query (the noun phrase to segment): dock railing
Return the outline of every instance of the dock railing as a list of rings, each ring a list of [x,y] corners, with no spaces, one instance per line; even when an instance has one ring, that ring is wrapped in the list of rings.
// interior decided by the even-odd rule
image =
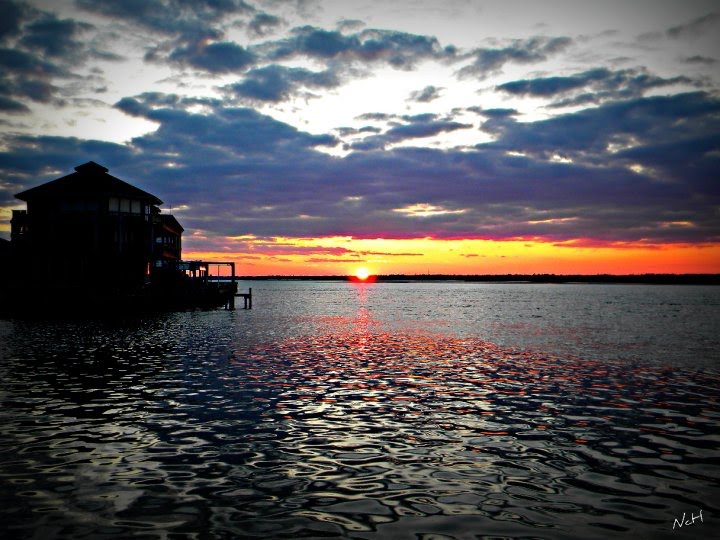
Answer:
[[[237,279],[235,273],[235,262],[213,261],[180,261],[178,267],[189,278],[194,281],[199,281],[205,289],[211,289],[210,279],[212,276],[210,270],[211,266],[230,266],[230,276],[217,276],[218,282],[214,284],[218,294],[224,302],[226,309],[235,310],[235,298],[239,297],[243,298],[244,304],[244,309],[252,309],[252,291],[251,287],[247,293],[238,293]],[[230,278],[229,284],[219,282],[221,278]]]

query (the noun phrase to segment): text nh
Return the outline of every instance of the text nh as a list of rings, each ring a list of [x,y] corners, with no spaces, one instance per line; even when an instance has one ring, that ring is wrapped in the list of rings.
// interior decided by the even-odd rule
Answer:
[[[682,527],[686,525],[693,525],[698,518],[702,524],[703,521],[702,510],[700,510],[698,515],[691,514],[690,518],[686,520],[686,513],[683,513],[681,520],[675,519],[673,525],[673,531],[676,526]]]

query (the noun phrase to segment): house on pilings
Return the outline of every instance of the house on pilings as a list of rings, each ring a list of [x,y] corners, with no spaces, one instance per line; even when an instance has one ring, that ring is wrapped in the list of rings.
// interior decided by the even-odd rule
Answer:
[[[184,270],[188,265],[182,262],[182,238],[183,228],[174,216],[162,213],[159,198],[109,174],[107,168],[92,161],[76,167],[74,173],[16,194],[16,198],[26,202],[26,210],[14,210],[11,221],[10,270],[5,292],[21,304],[26,298],[47,295],[69,301],[76,299],[129,300],[151,307],[205,307],[205,303],[234,305],[235,282],[233,263],[231,287],[209,282],[207,273],[191,276]]]

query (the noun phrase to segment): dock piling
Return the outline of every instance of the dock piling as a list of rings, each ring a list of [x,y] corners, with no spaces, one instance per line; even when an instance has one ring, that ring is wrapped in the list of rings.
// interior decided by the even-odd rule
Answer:
[[[244,309],[252,309],[252,288],[248,288],[248,293],[236,293],[235,296],[238,296],[243,298],[244,304]]]

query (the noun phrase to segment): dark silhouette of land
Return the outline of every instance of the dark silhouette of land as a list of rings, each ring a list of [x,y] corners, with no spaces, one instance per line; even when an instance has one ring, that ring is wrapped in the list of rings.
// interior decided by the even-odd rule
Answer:
[[[720,285],[720,274],[632,274],[624,275],[602,274],[589,275],[577,274],[479,274],[465,275],[443,274],[392,274],[372,276],[373,282],[450,282],[523,283],[580,283],[635,284],[671,284],[694,285]],[[237,280],[259,280],[322,281],[359,281],[351,276],[342,275],[328,276],[296,276],[275,275],[271,276],[238,276]]]

